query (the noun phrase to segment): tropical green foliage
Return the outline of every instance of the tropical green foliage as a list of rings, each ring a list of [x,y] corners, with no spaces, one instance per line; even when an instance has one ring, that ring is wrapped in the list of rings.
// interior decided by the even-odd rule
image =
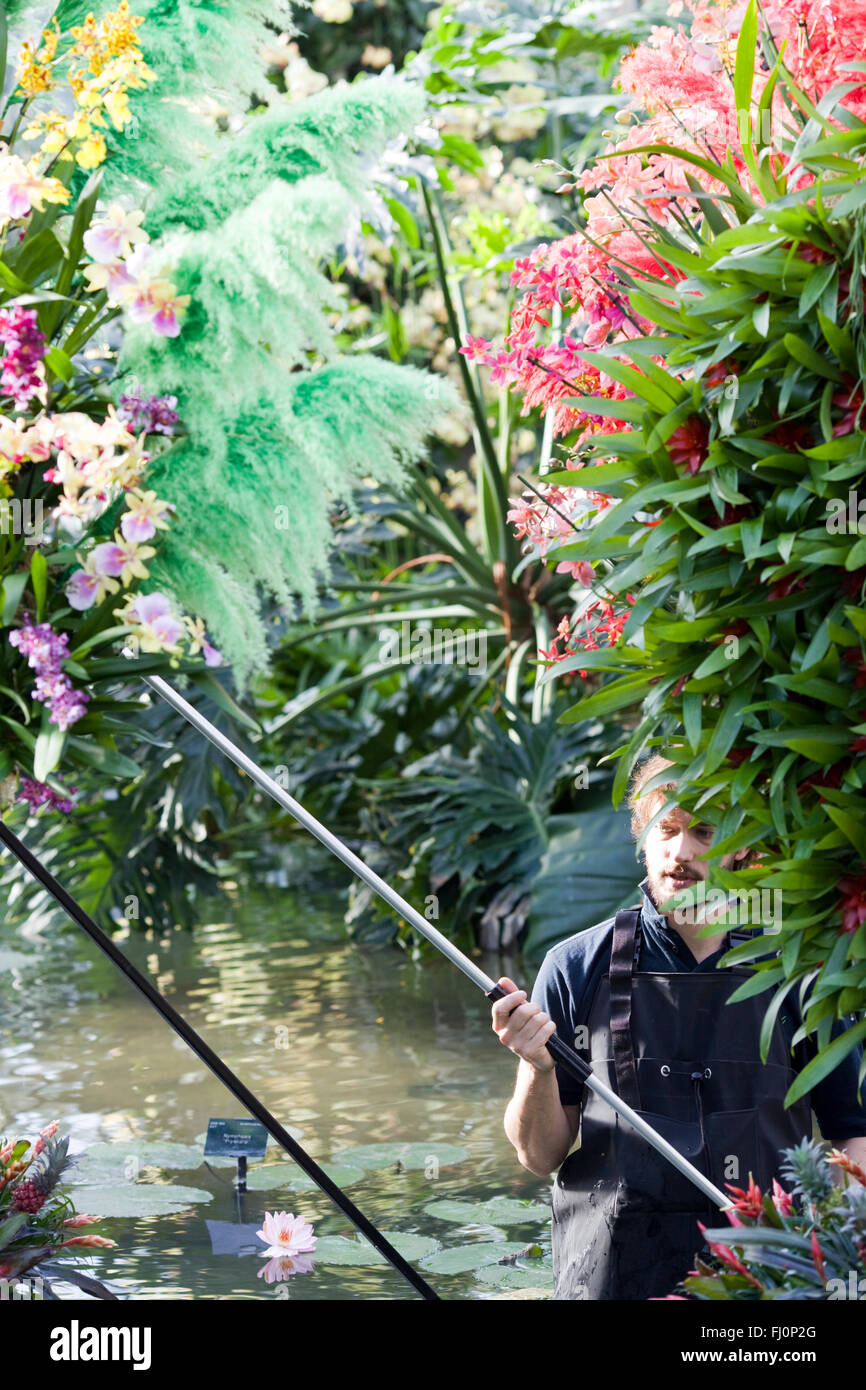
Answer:
[[[802,1072],[790,1096],[802,1094],[866,1035],[862,1021],[826,1050],[833,1022],[866,1005],[866,847],[860,811],[866,726],[863,592],[866,544],[849,515],[863,481],[863,307],[865,123],[838,105],[840,86],[815,107],[780,65],[791,114],[787,167],[806,169],[814,182],[774,172],[766,150],[753,139],[749,157],[765,201],[743,188],[732,160],[710,167],[727,191],[703,199],[704,218],[674,228],[638,218],[640,234],[671,273],[616,267],[629,304],[663,331],[583,355],[625,389],[625,399],[591,405],[631,427],[585,443],[584,459],[603,458],[588,480],[616,501],[556,557],[602,563],[610,593],[635,596],[618,647],[569,655],[547,679],[578,667],[606,673],[608,681],[565,713],[565,721],[608,716],[641,703],[638,726],[618,750],[613,795],[619,801],[635,761],[649,747],[673,748],[678,802],[718,827],[712,851],[712,881],[724,889],[755,887],[783,895],[780,950],[748,988],[778,985],[774,1006],[796,986],[809,990],[803,1031],[817,1034],[822,1054]],[[719,857],[747,845],[764,857],[735,877],[717,867]],[[766,942],[740,945],[726,960],[750,960],[765,952]],[[574,484],[573,470],[547,474],[549,484]],[[677,157],[699,169],[701,157],[679,150]],[[671,780],[662,772],[648,786]]]

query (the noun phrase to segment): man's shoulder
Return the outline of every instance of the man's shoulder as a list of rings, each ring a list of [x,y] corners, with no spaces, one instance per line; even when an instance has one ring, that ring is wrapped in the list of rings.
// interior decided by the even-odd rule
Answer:
[[[565,970],[586,964],[608,945],[612,937],[616,914],[613,915],[592,927],[583,929],[560,941],[550,948],[544,958],[543,965],[554,969]]]

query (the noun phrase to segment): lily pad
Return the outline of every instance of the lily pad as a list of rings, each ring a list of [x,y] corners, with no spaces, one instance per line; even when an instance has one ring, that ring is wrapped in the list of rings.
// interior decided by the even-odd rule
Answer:
[[[323,1236],[318,1239],[312,1257],[316,1263],[326,1265],[380,1266],[388,1263],[384,1256],[362,1237],[349,1238],[342,1236]],[[406,1260],[415,1261],[432,1254],[439,1244],[435,1239],[411,1233],[393,1232],[382,1233]]]
[[[551,1299],[553,1295],[552,1288],[527,1287],[502,1292],[490,1296],[491,1301],[518,1300],[524,1301],[533,1300],[544,1300]]]
[[[509,1289],[540,1288],[554,1289],[554,1277],[552,1267],[540,1261],[532,1261],[532,1267],[524,1267],[513,1265],[489,1265],[479,1272],[478,1278],[485,1283]]]
[[[129,1218],[154,1217],[181,1212],[196,1204],[212,1201],[212,1194],[206,1190],[170,1184],[130,1183],[113,1186],[78,1187],[75,1196],[76,1207],[79,1212],[103,1218]]]
[[[414,1142],[393,1142],[362,1146],[342,1151],[334,1156],[334,1161],[356,1165],[365,1169],[380,1169],[399,1165],[402,1169],[423,1170],[433,1163],[437,1168],[462,1162],[470,1156],[467,1150],[456,1145]]]
[[[520,1252],[525,1246],[519,1242],[487,1242],[443,1249],[421,1260],[422,1267],[432,1272],[446,1274],[457,1274],[483,1270],[486,1278],[487,1266],[494,1266],[503,1256]]]
[[[426,1213],[438,1219],[463,1225],[500,1226],[534,1224],[551,1219],[551,1207],[541,1203],[501,1196],[482,1202],[472,1202],[460,1199],[443,1199],[432,1202],[424,1208]]]
[[[165,1141],[124,1141],[120,1142],[100,1142],[90,1145],[86,1152],[87,1159],[91,1160],[123,1163],[129,1157],[135,1157],[141,1166],[154,1166],[158,1168],[190,1169],[199,1167],[204,1159],[201,1150],[195,1146]]]
[[[38,960],[37,953],[25,954],[9,948],[0,948],[0,972],[5,972],[10,970],[22,968],[31,964],[34,960]]]
[[[247,1183],[249,1190],[267,1190],[284,1187],[293,1192],[319,1190],[318,1185],[293,1163],[278,1162],[256,1167],[248,1172]],[[340,1187],[345,1187],[365,1177],[365,1171],[358,1167],[340,1164],[321,1165],[328,1176]]]

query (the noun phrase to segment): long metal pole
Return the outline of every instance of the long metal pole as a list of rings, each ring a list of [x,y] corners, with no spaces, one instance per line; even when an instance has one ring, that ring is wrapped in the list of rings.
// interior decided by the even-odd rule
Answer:
[[[508,992],[486,974],[339,839],[293,798],[160,676],[146,676],[145,683],[152,689],[304,827],[421,934],[492,1000],[505,997]],[[635,1111],[597,1077],[574,1049],[554,1034],[546,1045],[557,1062],[588,1086],[721,1210],[730,1207],[732,1201]]]
[[[432,1288],[277,1120],[185,1019],[137,968],[21,840],[0,819],[0,841],[12,851],[32,877],[48,891],[65,911],[126,976],[250,1114],[260,1121],[270,1135],[424,1299],[438,1301],[438,1296]]]

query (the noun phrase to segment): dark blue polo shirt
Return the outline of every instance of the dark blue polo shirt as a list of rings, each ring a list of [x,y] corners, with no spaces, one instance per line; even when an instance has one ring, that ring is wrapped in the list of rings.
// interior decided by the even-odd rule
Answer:
[[[560,942],[548,951],[542,963],[530,997],[552,1018],[562,1039],[574,1047],[575,1029],[582,1024],[588,1024],[591,1005],[599,982],[609,967],[615,916]],[[866,1103],[857,1103],[857,1081],[863,1047],[857,1047],[811,1091],[810,1098],[823,1137],[838,1142],[866,1134]],[[680,935],[654,905],[646,877],[641,883],[641,945],[638,968],[646,972],[713,971],[729,947],[727,939],[719,949],[698,963]],[[562,1105],[579,1105],[583,1090],[583,1085],[557,1064],[556,1071]],[[789,1046],[802,1021],[796,999],[788,995],[782,1007],[779,1020]],[[797,1044],[793,1063],[798,1072],[815,1053],[814,1037]],[[834,1037],[844,1030],[844,1024],[838,1022],[833,1031]]]

